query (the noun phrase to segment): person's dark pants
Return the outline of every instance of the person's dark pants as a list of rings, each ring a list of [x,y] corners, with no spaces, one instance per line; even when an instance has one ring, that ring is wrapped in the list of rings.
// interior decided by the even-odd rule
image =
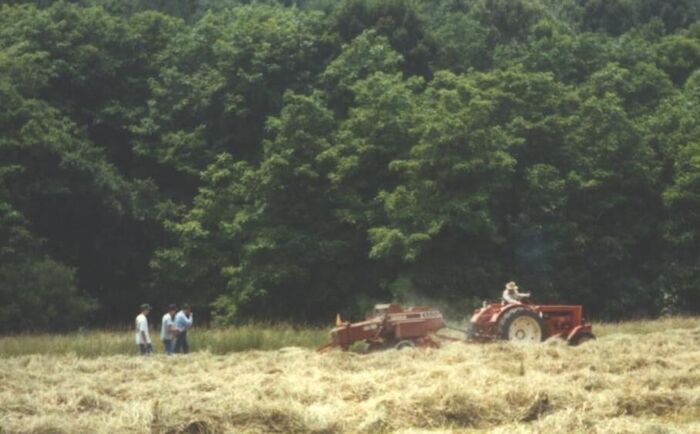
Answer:
[[[174,353],[182,352],[183,354],[187,354],[189,351],[189,347],[187,337],[187,331],[183,331],[177,335],[175,342]]]
[[[148,343],[150,344],[138,344],[139,354],[140,355],[148,355],[152,353],[153,349],[152,344]]]
[[[172,339],[164,339],[162,341],[164,345],[165,352],[167,355],[171,355],[173,352],[173,344],[174,344]]]

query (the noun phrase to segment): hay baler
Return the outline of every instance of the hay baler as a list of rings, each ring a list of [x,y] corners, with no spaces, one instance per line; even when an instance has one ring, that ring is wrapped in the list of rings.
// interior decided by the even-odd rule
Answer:
[[[444,326],[443,317],[440,311],[429,307],[418,306],[405,309],[399,304],[377,304],[372,314],[368,315],[364,321],[353,323],[343,321],[338,314],[336,321],[336,327],[330,331],[330,341],[319,349],[320,352],[333,347],[339,347],[345,351],[356,342],[365,342],[367,351],[374,351],[393,347],[399,349],[417,347],[436,347],[440,345],[431,336]]]

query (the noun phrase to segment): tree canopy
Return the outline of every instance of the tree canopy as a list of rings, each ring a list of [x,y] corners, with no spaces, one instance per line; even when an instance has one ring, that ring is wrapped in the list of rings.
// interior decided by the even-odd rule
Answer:
[[[338,311],[357,316],[373,303],[391,299],[439,304],[453,315],[466,316],[481,299],[497,297],[504,282],[515,279],[540,301],[583,304],[588,314],[604,319],[675,312],[700,312],[700,7],[697,0],[440,0],[430,3],[407,0],[0,1],[0,331],[58,329],[128,322],[140,303],[189,302],[213,322],[228,323],[250,320],[325,322]]]

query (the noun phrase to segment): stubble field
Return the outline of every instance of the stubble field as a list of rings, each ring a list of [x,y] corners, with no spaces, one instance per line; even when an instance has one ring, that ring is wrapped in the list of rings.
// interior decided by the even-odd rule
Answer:
[[[672,318],[666,320],[596,326],[600,339],[574,348],[555,340],[532,346],[519,346],[503,343],[472,345],[454,343],[437,350],[395,350],[367,355],[337,352],[318,354],[310,349],[296,347],[218,355],[205,350],[185,356],[140,358],[126,355],[81,357],[71,354],[2,356],[0,375],[0,433],[353,433],[408,432],[581,433],[700,433],[700,319]]]

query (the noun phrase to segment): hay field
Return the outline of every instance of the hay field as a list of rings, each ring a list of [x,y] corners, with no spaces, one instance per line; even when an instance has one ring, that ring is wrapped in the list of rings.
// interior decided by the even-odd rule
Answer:
[[[316,348],[327,340],[328,328],[297,327],[286,324],[246,324],[237,327],[217,328],[196,328],[190,331],[189,343],[192,351],[207,351],[213,354],[228,354],[234,352],[249,350],[275,350],[288,346],[298,346],[310,348]],[[137,352],[134,341],[134,333],[130,328],[119,330],[92,330],[61,334],[34,333],[5,336],[0,336],[0,357],[40,354],[47,355],[73,355],[86,358],[120,355],[131,355]],[[152,327],[150,333],[154,341],[154,349],[156,353],[163,353],[162,344],[157,341],[160,331]]]
[[[330,433],[431,432],[558,433],[700,433],[700,319],[675,319],[650,323],[633,323],[600,327],[604,335],[598,340],[573,349],[556,340],[533,346],[517,346],[506,343],[479,345],[450,344],[438,350],[404,350],[364,355],[336,352],[321,354],[300,348],[215,355],[205,351],[185,356],[140,358],[129,355],[81,358],[71,355],[35,355],[0,358],[0,433]]]

